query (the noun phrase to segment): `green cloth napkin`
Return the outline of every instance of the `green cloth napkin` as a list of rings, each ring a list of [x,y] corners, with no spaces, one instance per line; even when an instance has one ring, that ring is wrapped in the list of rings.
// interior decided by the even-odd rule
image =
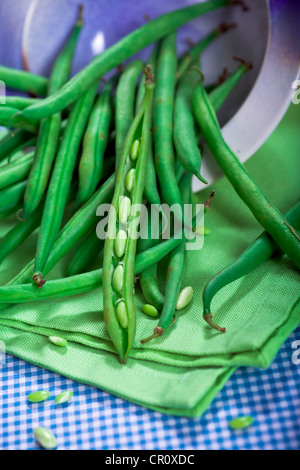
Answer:
[[[142,296],[137,288],[137,332],[135,345],[126,366],[119,363],[105,329],[102,311],[103,306],[101,289],[75,297],[12,306],[0,312],[0,340],[5,342],[7,352],[34,364],[47,368],[68,377],[100,388],[143,406],[171,414],[195,417],[202,414],[237,367],[242,366],[268,367],[280,346],[300,322],[299,275],[290,261],[284,256],[278,255],[251,274],[229,285],[216,295],[212,305],[216,321],[227,328],[227,334],[221,334],[209,328],[202,318],[202,291],[208,280],[217,272],[231,262],[263,231],[248,209],[240,200],[228,182],[223,178],[214,185],[216,192],[211,211],[205,216],[205,225],[211,229],[210,235],[205,238],[204,247],[200,252],[188,252],[189,261],[183,285],[193,285],[195,296],[191,305],[180,313],[176,321],[162,337],[142,346],[139,340],[152,333],[157,321],[141,314]],[[275,132],[264,145],[246,164],[248,170],[276,205],[285,212],[300,196],[299,178],[300,172],[299,109],[293,104]],[[36,233],[30,239],[4,262],[0,272],[0,282],[4,283],[16,273],[33,256],[36,237]],[[64,336],[69,342],[67,349],[57,348],[46,339],[50,335]],[[68,260],[66,259],[50,274],[53,278],[63,275]],[[1,221],[2,235],[12,221]],[[203,201],[207,196],[209,188],[203,191]]]

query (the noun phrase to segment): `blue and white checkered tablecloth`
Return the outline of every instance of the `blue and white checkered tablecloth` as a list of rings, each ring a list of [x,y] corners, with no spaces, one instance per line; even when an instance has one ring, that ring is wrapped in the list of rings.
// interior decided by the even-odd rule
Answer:
[[[202,449],[300,449],[300,365],[292,363],[292,355],[300,360],[294,348],[300,349],[300,328],[298,328],[281,348],[272,366],[267,371],[248,368],[239,369],[231,378],[204,415],[198,419],[190,419],[165,415],[134,405],[100,390],[80,384],[43,369],[39,368],[7,355],[6,363],[0,367],[1,384],[0,409],[1,413],[0,426],[0,449],[38,449],[33,436],[34,427],[43,426],[51,429],[58,438],[58,449],[161,449],[189,450]],[[235,417],[249,414],[255,419],[252,427],[242,432],[234,432],[229,429],[229,421]],[[49,390],[51,399],[43,404],[29,404],[26,399],[28,394],[39,389]],[[54,398],[59,392],[68,389],[75,393],[72,401],[60,407],[55,405]]]

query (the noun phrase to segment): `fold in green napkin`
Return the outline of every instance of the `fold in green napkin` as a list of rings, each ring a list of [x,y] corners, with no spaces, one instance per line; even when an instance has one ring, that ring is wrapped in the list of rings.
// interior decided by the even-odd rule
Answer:
[[[176,321],[162,337],[144,345],[139,344],[141,339],[151,334],[157,322],[141,313],[143,302],[141,294],[137,288],[137,332],[135,345],[126,366],[120,364],[105,329],[102,310],[102,292],[100,288],[93,292],[74,297],[12,306],[0,312],[0,340],[5,342],[6,351],[25,360],[79,381],[101,388],[130,401],[166,413],[195,417],[203,413],[217,393],[238,366],[268,367],[280,346],[298,324],[300,317],[299,286],[299,274],[287,258],[278,254],[256,271],[224,288],[213,300],[212,306],[216,321],[227,328],[227,334],[221,334],[209,328],[202,318],[202,291],[207,281],[217,272],[235,259],[261,232],[261,228],[245,205],[241,202],[228,182],[223,178],[214,185],[216,192],[211,211],[206,215],[205,224],[212,230],[200,252],[188,252],[188,265],[183,285],[193,285],[195,296],[191,305],[180,313]],[[266,193],[283,212],[299,199],[300,151],[299,130],[300,118],[298,106],[292,105],[282,122],[268,141],[246,164],[247,168]],[[34,254],[36,234],[3,263],[0,272],[0,282],[4,283],[16,273]],[[48,335],[62,336],[70,341],[66,349],[57,348],[47,340]],[[63,276],[67,262],[65,258],[49,277]],[[1,222],[1,232],[3,236],[12,220]],[[203,200],[208,196],[209,188],[203,191]]]

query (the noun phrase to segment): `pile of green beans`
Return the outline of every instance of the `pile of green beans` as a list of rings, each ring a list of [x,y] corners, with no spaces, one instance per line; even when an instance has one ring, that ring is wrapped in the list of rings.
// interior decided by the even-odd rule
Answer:
[[[138,279],[145,302],[142,312],[159,320],[153,334],[140,342],[144,344],[163,335],[167,327],[170,331],[178,313],[191,302],[195,286],[185,286],[186,248],[186,225],[181,210],[189,203],[193,208],[193,217],[189,227],[197,236],[204,236],[197,225],[196,203],[199,198],[192,194],[192,178],[194,174],[203,184],[208,183],[201,174],[201,143],[204,138],[230,182],[267,232],[260,237],[234,262],[208,283],[203,293],[204,320],[219,331],[226,331],[213,322],[210,307],[212,299],[222,287],[257,268],[279,248],[300,268],[300,251],[298,230],[300,226],[300,208],[299,203],[283,216],[263,194],[223,139],[216,114],[252,65],[243,60],[230,75],[224,74],[219,82],[205,89],[202,82],[201,54],[213,40],[236,25],[223,24],[190,48],[182,57],[177,58],[177,29],[196,17],[218,8],[239,5],[246,10],[244,3],[238,0],[209,0],[162,16],[137,29],[95,58],[87,67],[70,79],[73,60],[83,25],[83,11],[81,6],[69,36],[54,63],[49,79],[26,72],[0,66],[0,78],[8,87],[28,94],[28,96],[9,96],[5,104],[0,104],[0,121],[7,129],[0,137],[0,221],[17,213],[17,219],[0,241],[0,264],[37,230],[36,256],[12,279],[0,288],[1,311],[11,304],[76,295],[98,289],[102,285],[105,324],[121,363],[125,363],[135,340],[136,330],[135,289]],[[69,257],[64,277],[46,282],[46,276],[68,253]],[[153,42],[153,47],[145,64],[138,58],[122,66],[122,62]],[[172,215],[169,220],[164,211],[164,204],[171,208]],[[102,76],[119,66],[108,81]],[[204,212],[210,207],[213,192],[205,204]],[[156,211],[157,220],[151,217],[151,211]],[[164,241],[166,229],[171,235]],[[149,209],[146,215],[142,212],[144,207]]]

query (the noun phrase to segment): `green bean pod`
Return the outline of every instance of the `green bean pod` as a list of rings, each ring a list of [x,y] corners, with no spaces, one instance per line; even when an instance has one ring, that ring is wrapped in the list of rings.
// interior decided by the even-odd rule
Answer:
[[[187,71],[191,64],[197,61],[204,50],[212,43],[214,39],[221,35],[221,34],[229,29],[224,24],[212,31],[209,35],[202,39],[197,43],[185,54],[183,56],[179,61],[179,62],[176,74],[176,83],[178,84],[183,77]]]
[[[67,276],[73,276],[88,271],[90,267],[95,261],[98,257],[99,253],[104,246],[103,240],[98,239],[96,232],[94,227],[92,231],[87,238],[86,237],[76,250],[76,251],[72,258],[67,270]]]
[[[153,265],[141,273],[139,277],[139,282],[144,296],[148,304],[155,306],[160,312],[163,307],[164,301],[164,297],[160,291],[157,282],[157,265]],[[141,235],[138,241],[137,250],[138,252],[142,252],[154,246],[160,242],[159,235],[160,227],[156,227],[157,233],[154,234],[150,232],[155,228],[151,226],[151,212],[149,209],[147,224],[143,223],[143,219],[141,222]]]
[[[148,338],[141,340],[141,343],[145,343],[156,337],[161,336],[173,320],[175,314],[178,297],[180,292],[185,269],[186,260],[185,243],[180,243],[169,255],[166,280],[166,284],[164,304],[159,322],[152,335]],[[191,174],[185,174],[180,183],[180,187],[183,204],[190,204],[192,189],[191,182]]]
[[[8,210],[16,208],[23,199],[27,181],[22,181],[0,191],[0,213],[2,213],[8,211]]]
[[[154,105],[154,125],[155,165],[159,180],[163,201],[170,206],[181,203],[181,199],[179,190],[175,175],[175,163],[173,143],[173,117],[174,99],[176,63],[176,34],[172,33],[163,40],[160,51],[157,68],[157,84],[155,92]]]
[[[201,154],[196,143],[194,120],[191,109],[192,98],[195,87],[199,79],[199,75],[196,70],[190,69],[185,75],[180,82],[178,87],[175,104],[174,123],[174,142],[178,158],[183,168],[189,172],[193,173],[199,180],[205,184],[208,182],[202,176],[200,172],[201,164]]]
[[[61,129],[61,114],[57,113],[47,119],[42,120],[38,140],[34,161],[29,177],[24,199],[25,218],[36,209],[40,203],[48,185],[53,164],[57,151]],[[53,94],[67,82],[71,72],[71,68],[79,36],[83,26],[82,8],[80,5],[77,20],[69,38],[56,60],[50,76],[48,91],[48,95]]]
[[[298,268],[300,268],[300,239],[293,227],[289,224],[278,210],[265,195],[248,173],[244,166],[236,155],[229,147],[223,138],[217,119],[216,115],[202,84],[201,82],[195,90],[193,98],[193,111],[200,128],[207,143],[218,164],[227,177],[237,193],[249,208],[255,217],[271,236],[282,250],[286,253]]]
[[[67,195],[66,189],[70,186],[77,159],[79,149],[86,125],[98,88],[98,83],[92,86],[78,101],[72,108],[68,121],[56,159],[49,186],[46,198],[45,207],[38,238],[33,279],[36,284],[41,288],[45,282],[42,273],[45,267],[48,258],[60,228],[66,203]]]
[[[24,205],[25,217],[27,217],[37,208],[46,190],[48,183],[53,162],[57,149],[61,125],[61,119],[59,114],[56,114],[51,117],[42,121],[38,138],[34,159],[29,176],[24,197]]]
[[[149,304],[154,306],[158,311],[162,311],[165,300],[165,297],[161,292],[158,286],[157,281],[157,265],[154,265],[149,268],[141,273],[139,279],[140,284],[144,297]]]
[[[225,332],[225,328],[221,328],[212,321],[211,304],[213,298],[222,288],[234,281],[248,274],[258,268],[272,256],[278,247],[274,241],[267,232],[264,232],[233,262],[218,273],[208,282],[203,292],[203,304],[204,308],[203,315],[204,319],[214,328],[221,332]],[[285,217],[289,224],[293,225],[296,230],[300,230],[300,201],[298,201],[290,210],[285,213]]]
[[[140,75],[143,69],[143,62],[140,60],[134,60],[128,64],[121,76],[118,85],[116,95],[116,114],[115,118],[116,132],[116,170],[122,157],[123,148],[129,129],[134,117],[136,87],[139,75]]]
[[[11,160],[13,155],[20,150],[35,144],[37,138],[33,138],[31,134],[21,129],[16,129],[13,134],[8,133],[0,142],[0,162],[6,159]]]
[[[160,205],[161,203],[158,187],[157,180],[156,172],[154,163],[153,148],[152,143],[149,147],[149,154],[147,162],[147,177],[145,181],[144,194],[147,201],[151,204],[156,204]],[[152,73],[155,75],[156,71],[156,64],[158,56],[159,48],[160,44],[157,42],[153,47],[150,55],[147,60],[147,64],[151,66]],[[136,110],[140,106],[145,92],[144,85],[145,79],[146,78],[142,77],[138,89],[136,104]]]
[[[7,106],[11,108],[16,108],[20,110],[24,109],[29,106],[30,106],[39,102],[39,99],[25,97],[17,96],[6,96],[5,99],[5,104],[0,105],[0,108]]]
[[[78,99],[96,80],[100,80],[103,76],[118,65],[149,45],[172,32],[195,18],[215,9],[233,5],[237,3],[235,0],[210,0],[168,13],[146,24],[132,32],[93,59],[91,63],[75,76],[60,90],[53,95],[48,97],[42,102],[25,109],[14,118],[21,121],[23,117],[38,120],[56,113],[61,110],[64,109]]]
[[[213,107],[216,113],[218,112],[232,91],[237,85],[241,80],[245,74],[252,68],[252,64],[242,61],[241,65],[222,83],[214,88],[209,94],[209,98]]]
[[[34,152],[29,152],[31,153],[26,154],[21,158],[6,165],[1,168],[0,179],[0,190],[8,187],[9,186],[22,181],[27,178],[32,164]]]
[[[112,117],[112,102],[111,97],[115,82],[115,79],[111,79],[104,87],[94,106],[90,116],[88,125],[83,140],[83,150],[79,165],[79,191],[77,196],[76,205],[78,207],[89,199],[95,191],[102,176],[104,154],[107,147],[109,131]]]
[[[135,337],[136,323],[134,301],[134,262],[137,242],[134,221],[139,223],[139,216],[131,210],[132,206],[141,205],[143,196],[147,160],[149,152],[152,110],[152,101],[154,86],[153,77],[151,73],[151,67],[146,68],[147,77],[145,83],[146,93],[140,109],[131,125],[125,141],[122,157],[118,167],[116,186],[109,215],[108,230],[104,248],[103,279],[104,318],[108,332],[118,352],[121,362],[125,364],[128,353],[132,346]],[[135,169],[135,181],[131,193],[126,188],[126,182],[127,174],[131,169]],[[120,230],[124,233],[127,240],[124,250],[119,250],[120,239],[116,238],[116,233]],[[137,147],[136,141],[140,142]]]
[[[181,81],[178,88],[175,105],[174,128],[174,141],[179,161],[176,162],[175,171],[177,182],[183,174],[183,168],[188,171],[193,173],[201,181],[206,184],[206,180],[200,175],[201,159],[201,155],[198,145],[202,135],[196,137],[194,123],[194,118],[191,111],[192,97],[199,76],[196,70],[189,70]],[[209,95],[210,101],[216,113],[219,110],[231,92],[239,82],[244,75],[252,66],[244,61],[237,70],[233,74],[229,76],[225,82],[215,88]]]
[[[48,84],[48,79],[44,77],[27,72],[3,66],[0,66],[0,79],[5,83],[6,87],[27,93],[37,95],[42,97],[46,96]]]
[[[29,217],[28,219],[20,222],[14,227],[5,235],[1,241],[0,246],[0,265],[4,260],[4,259],[26,240],[34,231],[40,224],[41,219],[43,211],[43,204],[41,204]]]
[[[13,118],[18,111],[19,113],[19,109],[7,106],[0,106],[0,126],[7,127],[9,128],[14,127],[21,128],[31,133],[36,133],[38,129],[38,123],[35,121],[28,119],[24,119],[20,122],[16,122],[12,127],[12,122]]]

